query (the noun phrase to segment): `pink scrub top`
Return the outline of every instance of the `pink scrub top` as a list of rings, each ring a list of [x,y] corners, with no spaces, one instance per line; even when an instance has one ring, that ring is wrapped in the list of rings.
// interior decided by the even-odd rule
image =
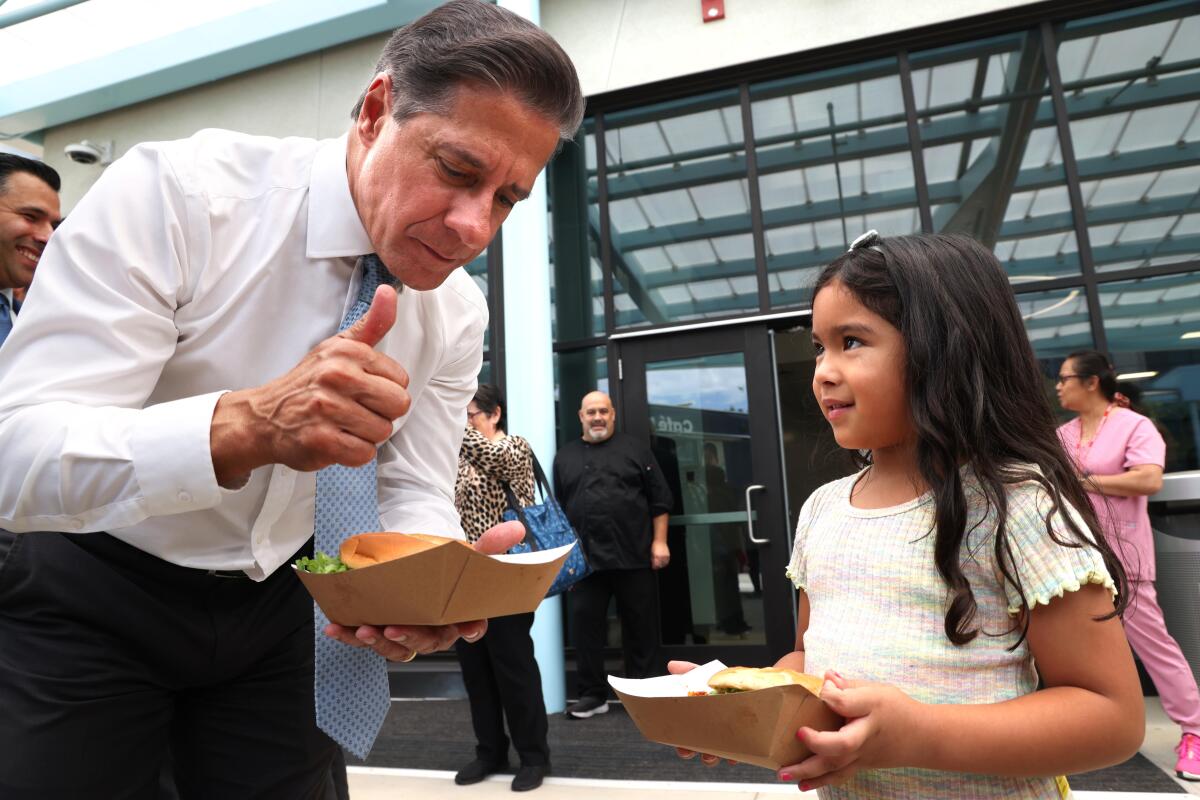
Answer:
[[[1117,475],[1134,466],[1149,465],[1165,466],[1165,442],[1151,421],[1146,417],[1128,409],[1114,407],[1107,416],[1090,447],[1086,444],[1079,448],[1082,422],[1078,417],[1058,428],[1059,437],[1069,457],[1082,469],[1096,475]],[[1155,580],[1154,543],[1147,511],[1148,496],[1120,497],[1088,492],[1089,498],[1098,516],[1105,534],[1121,561],[1130,580]],[[1084,463],[1079,463],[1081,452]]]

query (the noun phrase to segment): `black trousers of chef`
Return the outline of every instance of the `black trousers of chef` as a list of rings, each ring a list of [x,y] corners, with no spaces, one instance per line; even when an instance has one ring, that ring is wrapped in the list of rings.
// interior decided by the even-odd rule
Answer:
[[[104,534],[0,533],[0,795],[7,800],[139,799],[159,797],[159,773],[169,751],[180,798],[319,798],[331,796],[331,767],[337,746],[316,727],[312,697],[313,635],[311,599],[288,569],[280,569],[263,582],[217,576],[168,563]]]
[[[504,764],[507,760],[510,736],[521,765],[549,765],[548,723],[542,690],[540,671],[534,655],[534,646],[530,633],[535,615],[531,612],[489,619],[487,633],[474,644],[459,640],[455,644],[469,701],[478,758],[492,764]],[[505,732],[505,718],[508,724],[508,736]]]
[[[648,678],[658,671],[659,612],[657,607],[656,580],[653,570],[647,567],[639,569],[620,569],[598,570],[576,584],[569,593],[573,633],[578,673],[577,695],[580,700],[585,697],[608,698],[609,690],[604,662],[604,650],[607,644],[607,617],[610,600],[615,596],[620,620],[625,664],[625,678]]]

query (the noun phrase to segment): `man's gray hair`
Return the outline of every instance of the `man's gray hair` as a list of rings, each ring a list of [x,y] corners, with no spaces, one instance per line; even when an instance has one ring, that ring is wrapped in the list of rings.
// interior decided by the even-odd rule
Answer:
[[[396,30],[385,45],[374,74],[385,72],[391,77],[394,97],[393,118],[399,123],[419,113],[449,114],[456,89],[465,83],[509,91],[531,109],[556,124],[562,140],[573,138],[581,123],[584,111],[584,101],[576,71],[569,57],[549,34],[515,13],[480,0],[452,0],[420,18]],[[357,119],[366,94],[366,90],[353,108],[352,118]]]

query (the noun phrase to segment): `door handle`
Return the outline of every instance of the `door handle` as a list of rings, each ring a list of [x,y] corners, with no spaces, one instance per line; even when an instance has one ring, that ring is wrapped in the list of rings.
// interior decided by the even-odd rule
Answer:
[[[749,540],[754,543],[765,544],[769,543],[769,538],[759,538],[754,535],[754,524],[752,502],[752,493],[756,491],[766,491],[766,486],[755,484],[746,487],[745,493],[747,531]]]

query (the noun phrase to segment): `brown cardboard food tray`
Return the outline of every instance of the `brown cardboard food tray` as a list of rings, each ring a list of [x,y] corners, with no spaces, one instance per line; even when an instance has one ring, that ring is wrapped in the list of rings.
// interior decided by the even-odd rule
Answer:
[[[805,760],[812,752],[794,735],[799,727],[806,726],[819,730],[837,730],[844,721],[815,695],[800,685],[782,686],[747,692],[705,696],[685,696],[688,688],[703,689],[708,677],[724,667],[717,661],[698,668],[689,683],[684,675],[666,676],[639,681],[609,677],[609,681],[639,730],[647,739],[667,745],[684,748],[775,770]],[[670,696],[673,684],[678,687],[675,696]]]
[[[391,561],[335,574],[316,574],[292,568],[330,621],[347,626],[370,625],[443,625],[534,611],[543,599],[573,545],[531,553],[488,556],[452,540],[426,550]]]

